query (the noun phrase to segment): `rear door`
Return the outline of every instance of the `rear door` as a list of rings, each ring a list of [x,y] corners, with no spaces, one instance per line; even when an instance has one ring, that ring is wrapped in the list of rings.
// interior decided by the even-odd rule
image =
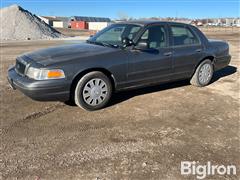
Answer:
[[[199,37],[186,25],[170,25],[171,44],[173,51],[173,67],[174,71],[173,75],[173,79],[181,79],[190,77],[193,73],[196,65],[199,60],[203,55],[203,45],[202,45]]]

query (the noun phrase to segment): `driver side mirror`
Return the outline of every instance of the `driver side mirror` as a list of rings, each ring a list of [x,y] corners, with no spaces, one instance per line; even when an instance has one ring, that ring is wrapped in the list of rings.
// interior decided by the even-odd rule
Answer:
[[[149,47],[149,45],[146,40],[142,40],[138,42],[137,45],[134,46],[134,49],[139,50],[145,52],[157,54],[159,53],[159,50],[154,48]]]
[[[147,50],[148,49],[148,45],[146,41],[139,41],[135,47],[133,48],[140,50]]]

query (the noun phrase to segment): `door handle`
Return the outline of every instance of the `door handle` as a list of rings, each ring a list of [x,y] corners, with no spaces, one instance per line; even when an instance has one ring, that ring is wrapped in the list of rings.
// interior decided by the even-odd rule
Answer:
[[[171,56],[172,54],[172,52],[167,52],[162,55],[166,56]]]
[[[199,52],[203,51],[201,50],[203,49],[197,49],[194,51]]]

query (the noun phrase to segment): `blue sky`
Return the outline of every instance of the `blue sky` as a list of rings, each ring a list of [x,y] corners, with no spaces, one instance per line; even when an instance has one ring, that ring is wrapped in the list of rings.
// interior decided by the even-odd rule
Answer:
[[[240,0],[182,0],[184,1],[176,0],[101,0],[43,0],[1,0],[1,7],[8,6],[12,4],[17,4],[30,11],[35,14],[41,15],[64,16],[82,15],[83,16],[96,16],[103,17],[118,18],[120,14],[125,14],[131,17],[137,18],[142,17],[175,17],[198,18],[207,18],[230,17],[240,17]]]

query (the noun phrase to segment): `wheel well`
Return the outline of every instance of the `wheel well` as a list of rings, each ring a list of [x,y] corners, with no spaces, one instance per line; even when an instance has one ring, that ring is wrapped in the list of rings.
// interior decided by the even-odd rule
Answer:
[[[203,58],[201,62],[206,59],[208,59],[212,61],[213,62],[215,58],[213,57],[215,56],[208,56],[204,58]]]
[[[112,74],[112,73],[107,70],[103,68],[90,68],[92,69],[88,69],[81,72],[76,75],[73,80],[71,84],[70,91],[70,98],[73,100],[72,98],[74,97],[74,90],[77,84],[77,83],[80,79],[82,77],[88,73],[90,72],[97,71],[101,72],[107,76],[110,80],[112,85],[113,91],[115,90],[115,80]]]
[[[193,76],[195,72],[198,67],[204,60],[208,59],[212,61],[213,63],[215,58],[214,56],[206,56],[208,57],[204,57],[202,60],[201,59],[197,65],[196,65],[191,77]],[[213,64],[213,69],[214,67],[214,62]]]
[[[204,60],[208,59],[212,61],[213,63],[215,58],[214,56],[208,56],[206,57],[205,57],[200,61],[199,62],[196,66],[194,72],[195,72],[200,63],[201,64]],[[213,66],[214,68],[214,63]]]

